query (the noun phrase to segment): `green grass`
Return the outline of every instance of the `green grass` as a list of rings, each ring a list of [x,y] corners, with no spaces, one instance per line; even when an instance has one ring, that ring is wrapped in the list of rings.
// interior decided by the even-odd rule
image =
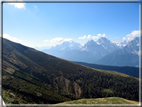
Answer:
[[[3,93],[3,97],[4,101],[9,103],[10,104],[19,104],[19,101],[13,96],[14,97],[10,97],[11,92],[9,91],[4,90],[2,91]],[[13,94],[13,93],[12,92],[12,94]]]
[[[7,92],[3,90],[3,99],[11,101],[13,101],[13,99],[9,97],[8,92]]]
[[[103,98],[89,99],[83,99],[71,101],[60,103],[58,104],[138,104],[138,102],[124,99],[125,98],[115,97],[106,97],[108,98]]]

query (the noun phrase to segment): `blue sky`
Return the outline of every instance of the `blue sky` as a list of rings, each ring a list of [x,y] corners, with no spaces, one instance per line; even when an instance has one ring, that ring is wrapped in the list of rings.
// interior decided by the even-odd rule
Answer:
[[[16,4],[4,3],[3,6],[3,37],[9,39],[15,42],[18,42],[24,45],[31,47],[49,48],[63,42],[72,40],[79,43],[83,44],[87,42],[88,40],[92,39],[96,42],[101,36],[105,37],[114,42],[121,42],[125,40],[131,41],[134,37],[139,36],[139,3],[24,3]]]

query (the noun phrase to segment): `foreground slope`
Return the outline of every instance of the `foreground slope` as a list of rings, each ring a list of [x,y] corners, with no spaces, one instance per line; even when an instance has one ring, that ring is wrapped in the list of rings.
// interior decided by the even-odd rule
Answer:
[[[48,84],[26,73],[21,71],[16,71],[12,74],[3,73],[3,98],[6,104],[10,103],[14,104],[21,103],[25,104],[32,103],[32,104],[37,103],[41,104],[43,103],[47,104],[54,103],[58,103],[64,101],[69,101],[71,100],[71,96],[70,98],[65,97],[70,94],[68,94],[63,92],[63,91],[53,88]]]
[[[135,101],[128,100],[123,98],[117,97],[107,97],[105,98],[99,98],[91,99],[93,98],[87,99],[83,99],[70,101],[59,103],[60,104],[139,104],[139,102]]]
[[[6,90],[14,91],[17,95],[25,97],[25,99],[26,103],[57,103],[76,99],[85,98],[93,98],[110,97],[114,96],[115,97],[122,97],[127,99],[134,100],[138,101],[139,97],[139,83],[138,79],[135,78],[128,75],[123,74],[119,73],[106,72],[101,70],[98,70],[81,65],[68,61],[49,55],[31,48],[10,41],[5,39],[3,39],[3,82],[2,80],[3,88]],[[39,99],[43,99],[43,102],[41,100]],[[35,99],[34,101],[31,99]],[[54,95],[52,94],[55,93]]]

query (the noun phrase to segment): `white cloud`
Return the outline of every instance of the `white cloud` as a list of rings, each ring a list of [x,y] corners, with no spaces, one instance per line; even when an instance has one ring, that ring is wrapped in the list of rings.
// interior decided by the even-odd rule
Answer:
[[[128,39],[125,37],[123,37],[123,41],[126,41]]]
[[[123,42],[124,40],[128,42],[129,41],[133,40],[135,37],[139,37],[140,35],[140,30],[135,30],[133,31],[129,34],[125,36],[127,37],[123,37]]]
[[[67,41],[72,41],[72,39],[71,38],[67,38],[62,40],[64,41],[62,42]]]
[[[89,34],[88,36],[84,35],[83,37],[79,37],[78,39],[92,39],[90,38],[94,39],[98,39],[100,37],[105,37],[105,34],[101,35],[101,34],[96,35],[98,36],[92,36]]]
[[[70,38],[64,38],[60,37],[58,38],[54,38],[50,40],[46,39],[47,40],[43,40],[44,44],[44,46],[54,46],[58,44],[60,44],[66,41],[72,41],[72,39]]]
[[[50,40],[45,39],[47,40],[42,41],[44,42],[48,42]]]
[[[10,3],[8,4],[13,5],[17,8],[24,8],[25,10],[25,3]]]
[[[102,35],[100,34],[96,35],[100,37]]]
[[[51,43],[54,43],[59,44],[65,41],[71,41],[73,39],[69,38],[64,38],[60,37],[62,38],[55,38],[50,40]]]
[[[90,36],[89,34],[87,38],[88,39],[92,38],[91,34]]]
[[[101,35],[101,34],[96,35],[99,37],[105,37],[105,34]]]
[[[135,30],[134,32],[133,30],[131,34],[125,35],[128,37],[132,37],[130,38],[140,36],[140,31],[139,30]]]
[[[92,36],[92,39],[98,39],[100,37],[96,36]]]
[[[87,38],[85,34],[83,37],[79,37],[79,39],[86,39]]]
[[[11,37],[11,36],[7,34],[3,34],[3,38],[5,38],[14,42],[21,43],[23,41],[19,39],[18,39],[15,37]]]
[[[61,43],[63,40],[63,38],[53,38],[55,39],[51,39],[50,42],[53,43]]]
[[[9,3],[7,4],[13,5],[17,8],[24,8],[25,10],[25,3],[21,3],[17,2],[18,3]],[[24,1],[22,0],[17,0],[20,1]],[[12,1],[13,0],[11,0],[11,1]]]

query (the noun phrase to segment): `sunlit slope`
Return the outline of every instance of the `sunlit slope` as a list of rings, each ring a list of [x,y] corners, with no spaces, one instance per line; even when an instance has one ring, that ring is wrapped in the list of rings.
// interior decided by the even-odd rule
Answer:
[[[59,103],[60,104],[139,104],[139,102],[125,99],[124,98],[116,97],[110,97],[106,98],[100,98],[92,99],[94,98],[86,99],[82,99],[70,101]]]
[[[122,97],[127,99],[134,100],[138,101],[139,97],[139,83],[138,79],[135,78],[125,74],[119,73],[106,72],[102,70],[98,70],[88,67],[81,65],[65,60],[49,55],[31,48],[12,42],[8,40],[4,39],[3,42],[3,84],[3,88],[7,89],[14,90],[17,92],[21,91],[20,92],[24,96],[27,91],[31,90],[31,91],[30,95],[32,92],[38,93],[38,91],[43,92],[41,88],[43,88],[44,91],[47,88],[42,85],[38,85],[41,84],[45,84],[49,87],[50,93],[52,93],[54,89],[58,97],[52,102],[51,100],[50,102],[46,98],[44,104],[46,101],[50,103],[55,103],[69,100],[73,100],[83,98],[90,98],[113,97]],[[32,88],[34,87],[33,85],[40,87],[37,92],[36,88]],[[40,97],[41,97],[45,98],[43,93]],[[60,97],[64,97],[64,100],[58,100],[62,98]],[[41,102],[35,101],[33,102],[35,103],[39,103]],[[34,97],[39,96],[35,94],[34,93]],[[19,81],[21,85],[16,85],[18,84]],[[108,90],[112,90],[109,93]],[[28,86],[25,84],[29,84]],[[33,79],[36,78],[37,80]]]

